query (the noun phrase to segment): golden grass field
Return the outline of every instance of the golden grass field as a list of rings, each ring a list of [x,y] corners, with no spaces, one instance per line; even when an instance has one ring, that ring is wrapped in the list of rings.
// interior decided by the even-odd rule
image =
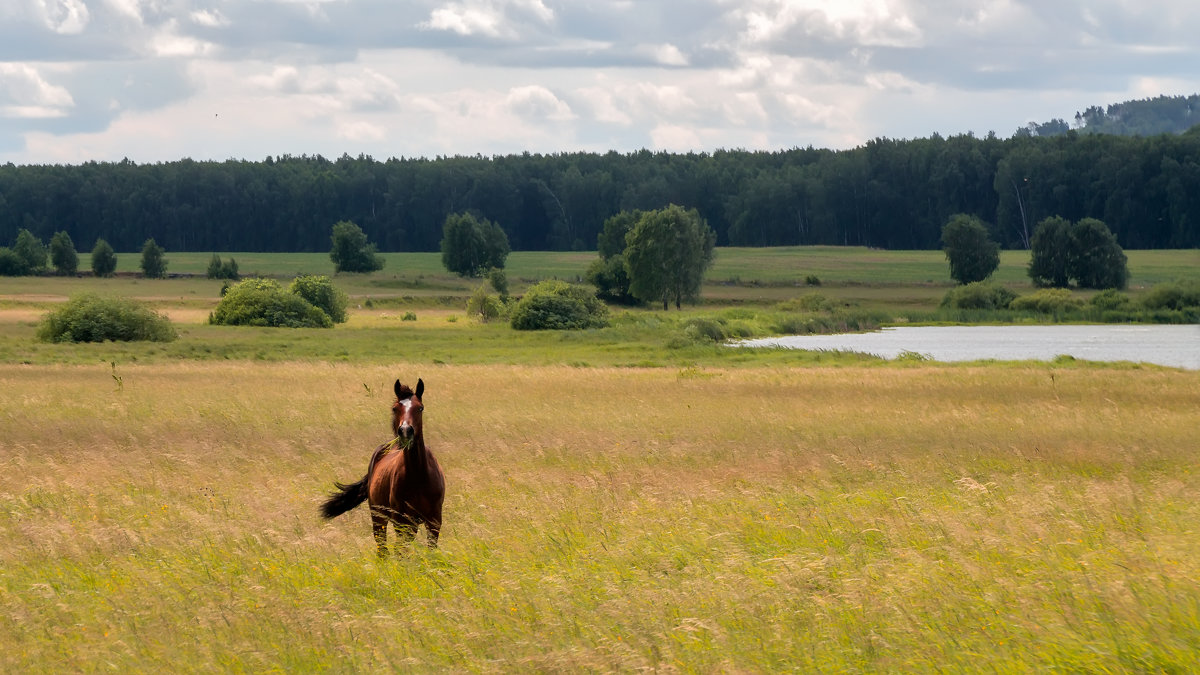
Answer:
[[[411,355],[390,363],[163,361],[85,365],[0,363],[0,672],[553,672],[654,670],[668,672],[1190,672],[1200,655],[1200,374],[1163,368],[1044,364],[953,366],[918,363],[886,365],[614,368],[525,365],[436,365]],[[426,438],[447,474],[446,521],[438,551],[412,550],[405,558],[377,561],[364,507],[328,523],[316,510],[334,480],[358,480],[374,447],[387,440],[391,382],[426,381]]]

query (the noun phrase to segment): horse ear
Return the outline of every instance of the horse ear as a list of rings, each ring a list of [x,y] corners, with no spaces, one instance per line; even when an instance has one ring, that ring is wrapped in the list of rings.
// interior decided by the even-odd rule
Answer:
[[[397,379],[394,386],[394,391],[396,396],[398,400],[401,399],[401,390],[402,386],[399,380]]]
[[[415,395],[417,399],[421,399],[423,394],[424,388],[423,380],[419,378],[416,389]]]

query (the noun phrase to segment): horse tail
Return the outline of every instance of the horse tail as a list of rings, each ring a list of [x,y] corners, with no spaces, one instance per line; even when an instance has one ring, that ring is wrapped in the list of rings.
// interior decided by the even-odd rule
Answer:
[[[367,473],[358,481],[348,485],[337,482],[333,483],[337,491],[331,494],[321,507],[321,514],[326,519],[331,519],[357,507],[368,498],[368,481],[379,458],[386,454],[390,444],[385,444],[376,449],[369,463]]]
[[[367,488],[368,474],[358,481],[348,485],[335,482],[334,486],[338,491],[331,494],[321,507],[321,514],[326,519],[331,519],[359,506],[368,497]]]

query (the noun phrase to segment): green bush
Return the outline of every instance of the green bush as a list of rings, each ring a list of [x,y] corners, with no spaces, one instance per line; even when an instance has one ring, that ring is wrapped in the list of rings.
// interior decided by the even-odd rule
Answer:
[[[24,258],[10,248],[6,247],[0,247],[0,276],[22,276],[28,273],[28,266]]]
[[[1016,298],[1016,294],[1008,288],[988,282],[973,282],[952,289],[946,293],[941,303],[942,307],[961,309],[1005,309]]]
[[[1142,299],[1143,306],[1152,310],[1174,310],[1178,311],[1193,308],[1200,307],[1200,281],[1188,280],[1155,285]]]
[[[548,280],[531,287],[511,311],[510,325],[517,330],[570,329],[602,328],[608,324],[608,308],[590,289],[555,280]]]
[[[467,314],[483,323],[487,323],[503,316],[507,309],[503,300],[489,293],[486,284],[480,284],[472,294],[467,303]]]
[[[332,282],[328,277],[321,275],[302,275],[295,278],[289,286],[289,292],[299,296],[326,313],[334,323],[345,323],[347,319],[347,308],[349,301],[347,294],[334,286]]]
[[[238,280],[240,277],[236,260],[231,257],[228,261],[222,261],[219,255],[214,253],[208,266],[206,276],[210,279],[219,279]]]
[[[1089,304],[1094,307],[1105,311],[1128,309],[1132,303],[1130,297],[1116,289],[1109,288],[1098,293],[1090,299]]]
[[[730,337],[721,321],[706,317],[693,317],[684,321],[684,334],[689,338],[695,341],[721,342]]]
[[[175,340],[177,335],[169,320],[138,302],[122,298],[107,298],[92,294],[83,294],[72,298],[60,308],[50,312],[44,317],[37,331],[38,339],[49,342],[156,341],[163,342]]]
[[[1069,290],[1060,288],[1045,288],[1028,295],[1015,298],[1008,305],[1009,309],[1019,311],[1034,311],[1047,314],[1056,314],[1081,308],[1084,304],[1082,299],[1073,296]]]
[[[209,318],[211,324],[288,327],[331,327],[334,323],[328,314],[302,297],[284,290],[279,283],[269,279],[251,278],[230,287]]]

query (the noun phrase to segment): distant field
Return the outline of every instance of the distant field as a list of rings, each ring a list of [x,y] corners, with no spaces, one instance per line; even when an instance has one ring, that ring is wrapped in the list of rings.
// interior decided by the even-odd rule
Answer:
[[[841,300],[869,306],[934,307],[952,282],[944,256],[940,251],[888,251],[851,247],[784,247],[776,248],[717,248],[714,264],[707,275],[703,298],[712,303],[773,303],[813,290],[804,283],[812,275],[821,281],[819,292]],[[344,274],[337,277],[338,285],[358,298],[408,298],[420,304],[443,298],[464,298],[480,281],[458,278],[442,268],[439,253],[388,253],[384,270],[370,274]],[[200,278],[147,280],[126,277],[110,279],[0,278],[0,301],[21,295],[33,301],[48,296],[64,297],[85,289],[162,301],[214,303],[223,282]],[[579,282],[596,256],[594,252],[515,252],[509,255],[506,271],[514,294],[540,279],[555,278]],[[1132,294],[1137,295],[1154,284],[1181,279],[1200,279],[1200,250],[1128,251]],[[221,253],[222,259],[235,258],[243,275],[263,275],[287,278],[303,273],[333,275],[333,265],[326,253],[254,253]],[[995,280],[1018,289],[1031,289],[1025,270],[1029,253],[1021,251],[1003,251]],[[167,253],[169,274],[204,275],[212,253]],[[136,273],[139,257],[135,253],[118,254],[118,272]]]

